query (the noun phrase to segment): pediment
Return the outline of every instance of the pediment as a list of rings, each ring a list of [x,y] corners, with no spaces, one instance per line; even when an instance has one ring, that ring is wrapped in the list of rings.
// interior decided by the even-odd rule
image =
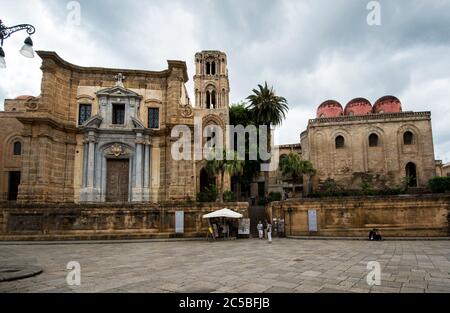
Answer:
[[[143,97],[142,96],[135,92],[129,89],[119,86],[113,86],[115,87],[106,88],[101,90],[97,92],[96,93],[97,96],[101,96],[120,97],[132,97],[141,99]]]
[[[145,129],[145,127],[143,123],[143,122],[138,119],[134,117],[131,117],[132,123],[133,121],[134,128],[139,129]]]
[[[99,128],[103,120],[103,119],[99,114],[95,115],[90,118],[83,123],[82,127],[87,128]]]

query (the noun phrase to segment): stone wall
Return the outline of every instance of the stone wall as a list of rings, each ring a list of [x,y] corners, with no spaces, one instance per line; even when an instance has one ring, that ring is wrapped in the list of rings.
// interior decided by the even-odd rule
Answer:
[[[185,230],[184,237],[206,236],[207,228],[207,220],[201,219],[203,215],[225,207],[229,208],[248,217],[248,203],[227,203],[221,204],[215,203],[189,204],[165,203],[152,205],[136,204],[101,204],[81,205],[75,204],[17,205],[0,205],[0,240],[47,240],[102,239],[163,238],[175,237],[175,211],[184,211],[185,217],[184,224]]]
[[[285,235],[300,236],[367,236],[369,231],[374,228],[378,228],[384,236],[395,237],[406,237],[421,236],[432,237],[449,236],[449,223],[450,195],[408,195],[404,196],[362,197],[331,198],[321,199],[291,199],[286,201],[273,203],[267,209],[272,218],[285,218]],[[310,233],[308,225],[308,209],[317,209],[317,222],[318,232]]]
[[[13,112],[6,113],[3,113],[0,117],[0,122],[2,129],[0,132],[0,201],[8,200],[9,178],[9,173],[15,171],[21,171],[22,165],[22,155],[14,155],[13,151],[15,142],[20,142],[23,150],[24,144],[23,140],[21,136],[22,132],[22,126],[15,117],[17,114]]]

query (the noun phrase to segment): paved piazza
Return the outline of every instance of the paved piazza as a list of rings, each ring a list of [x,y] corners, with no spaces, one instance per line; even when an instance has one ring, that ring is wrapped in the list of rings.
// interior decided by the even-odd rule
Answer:
[[[208,243],[204,241],[139,242],[74,244],[31,244],[7,245],[0,243],[0,268],[9,265],[39,265],[45,270],[42,274],[32,278],[0,283],[0,292],[241,292],[245,293],[262,292],[286,292],[290,293],[321,292],[450,292],[450,241],[386,241],[382,242],[322,240],[275,239],[272,245],[258,239]],[[81,265],[81,286],[69,287],[66,282],[66,264],[71,261],[78,261]],[[368,261],[378,261],[382,268],[381,286],[369,287],[366,282]]]

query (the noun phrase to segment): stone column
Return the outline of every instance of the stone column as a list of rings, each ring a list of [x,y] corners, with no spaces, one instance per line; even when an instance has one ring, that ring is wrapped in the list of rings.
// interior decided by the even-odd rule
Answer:
[[[136,154],[135,179],[135,185],[137,188],[142,187],[142,144],[140,143],[136,143]]]
[[[166,165],[162,163],[160,158],[161,152],[159,138],[152,138],[151,153],[151,160],[150,158],[151,166],[151,187],[150,185],[151,191],[150,193],[151,197],[151,201],[155,203],[160,201],[159,196],[160,187],[160,183],[161,168]]]
[[[146,137],[144,156],[144,184],[143,197],[143,201],[149,202],[150,187],[149,185],[150,173],[150,143]]]
[[[143,187],[142,174],[143,176],[142,167],[142,161],[143,163],[142,156],[142,147],[144,143],[144,141],[142,137],[142,133],[138,133],[137,132],[136,137],[135,162],[135,172],[133,176],[134,178],[134,186],[132,189],[132,201],[137,202],[141,202],[143,199]]]
[[[90,131],[88,141],[89,139],[88,150],[88,159],[87,180],[87,187],[89,188],[93,188],[94,186],[94,180],[95,160],[95,139],[93,135]]]
[[[87,201],[90,202],[94,201],[94,190],[95,168],[95,150],[96,140],[94,132],[90,131],[84,143],[84,147],[83,166],[83,187],[81,190],[80,201],[85,202]]]

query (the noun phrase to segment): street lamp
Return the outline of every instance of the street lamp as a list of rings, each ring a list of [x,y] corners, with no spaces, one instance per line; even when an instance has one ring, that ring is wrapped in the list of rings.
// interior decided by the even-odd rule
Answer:
[[[12,34],[18,31],[25,30],[29,36],[25,39],[24,44],[20,51],[22,55],[28,58],[33,58],[34,56],[33,46],[33,42],[30,36],[35,33],[35,27],[29,24],[21,24],[14,26],[10,27],[6,27],[0,19],[0,44],[1,42],[0,49],[0,68],[6,68],[5,55],[3,48],[3,41],[9,37]]]

